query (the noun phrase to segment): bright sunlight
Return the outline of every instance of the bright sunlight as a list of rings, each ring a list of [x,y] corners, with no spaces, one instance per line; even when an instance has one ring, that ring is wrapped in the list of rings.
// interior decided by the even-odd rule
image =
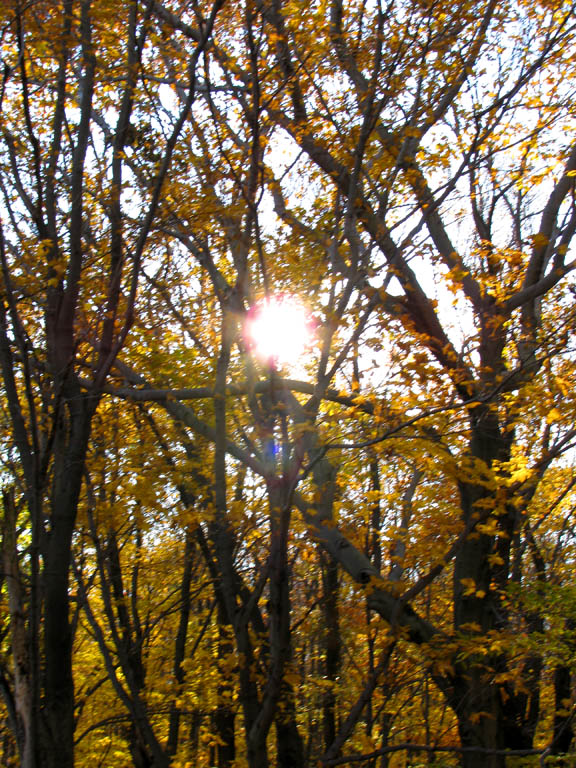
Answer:
[[[261,301],[250,309],[245,327],[245,334],[247,342],[258,358],[273,365],[295,365],[303,353],[312,344],[314,333],[314,324],[310,315],[298,299],[283,294]]]

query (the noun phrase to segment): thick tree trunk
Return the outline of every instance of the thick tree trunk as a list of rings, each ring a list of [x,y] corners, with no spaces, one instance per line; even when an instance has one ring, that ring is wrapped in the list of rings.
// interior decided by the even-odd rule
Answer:
[[[142,741],[136,727],[132,723],[126,732],[126,739],[128,742],[133,768],[155,768],[146,745]]]
[[[52,490],[50,526],[45,538],[43,579],[44,661],[44,700],[42,710],[41,756],[40,765],[44,768],[74,768],[74,685],[72,671],[72,630],[69,617],[69,578],[72,540],[83,476],[83,469],[90,432],[91,418],[95,408],[95,402],[87,403],[74,385],[69,399],[62,408],[57,427],[57,434],[54,445],[54,478]]]
[[[460,696],[461,704],[456,710],[459,732],[462,746],[468,750],[462,754],[462,768],[505,768],[506,762],[505,756],[500,754],[488,754],[486,750],[500,751],[505,748],[503,728],[503,720],[499,692],[495,686],[491,686],[486,677],[485,670],[480,667],[475,667],[470,664],[466,671]]]
[[[515,510],[500,507],[494,495],[493,480],[490,471],[494,461],[507,461],[510,455],[510,437],[501,433],[496,412],[480,405],[471,414],[470,466],[464,479],[460,481],[460,498],[463,523],[468,527],[489,509],[495,511],[486,523],[499,530],[498,537],[490,531],[475,531],[466,538],[455,559],[454,574],[454,627],[472,646],[477,636],[479,643],[492,631],[496,631],[506,624],[506,613],[499,596],[509,577],[511,543],[516,523]],[[471,653],[465,662],[458,665],[458,682],[454,689],[453,707],[457,715],[462,746],[485,751],[466,751],[463,756],[463,767],[471,768],[504,768],[505,756],[485,752],[532,747],[530,735],[521,729],[511,727],[525,713],[516,711],[520,702],[503,690],[505,685],[493,683],[495,674],[506,669],[507,660],[501,656]]]
[[[41,748],[41,758],[40,765],[44,768],[74,768],[74,688],[72,674],[72,635],[69,621],[68,570],[65,554],[65,547],[61,546],[63,565],[57,566],[53,558],[47,561],[45,572],[49,575],[46,579],[44,624],[45,640],[45,699],[43,708]]]
[[[572,714],[569,712],[572,695],[572,686],[571,673],[569,667],[562,665],[558,665],[554,671],[555,712],[554,721],[554,738],[552,748],[552,754],[557,755],[567,753],[570,748],[574,734],[572,723]]]
[[[296,722],[296,704],[294,690],[291,685],[283,681],[278,709],[275,716],[277,744],[277,768],[293,768],[297,766],[304,768],[306,764],[303,742]]]

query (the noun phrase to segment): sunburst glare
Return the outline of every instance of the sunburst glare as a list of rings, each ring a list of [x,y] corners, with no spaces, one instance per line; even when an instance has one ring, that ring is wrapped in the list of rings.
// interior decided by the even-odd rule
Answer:
[[[249,311],[245,327],[245,336],[249,346],[257,357],[271,365],[292,366],[298,362],[314,340],[314,323],[310,314],[299,300],[287,295],[279,295],[264,300],[253,306]]]

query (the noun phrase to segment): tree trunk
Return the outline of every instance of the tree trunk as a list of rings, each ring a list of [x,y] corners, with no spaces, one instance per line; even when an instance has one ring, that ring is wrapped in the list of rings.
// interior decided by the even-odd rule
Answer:
[[[555,709],[554,722],[554,738],[552,748],[552,754],[556,755],[568,753],[574,734],[572,724],[572,716],[569,711],[572,696],[571,675],[570,668],[564,665],[560,665],[555,668],[554,673]]]
[[[465,681],[460,698],[461,704],[456,710],[459,732],[462,746],[470,751],[463,752],[462,761],[463,768],[505,768],[506,760],[504,755],[487,753],[486,750],[503,750],[505,746],[502,725],[503,720],[498,689],[488,683],[485,671],[480,665],[474,666],[472,662],[468,665],[462,680]]]
[[[236,715],[233,700],[233,681],[221,672],[219,678],[217,694],[217,707],[214,713],[214,725],[219,741],[217,747],[217,762],[218,768],[229,768],[233,763],[236,757],[235,736],[235,721]],[[219,604],[218,609],[218,658],[221,670],[225,667],[233,652],[232,629],[226,622],[224,612]]]
[[[40,765],[44,768],[74,768],[74,685],[72,673],[72,631],[69,615],[69,580],[72,540],[82,482],[85,458],[89,439],[92,415],[96,406],[96,401],[88,403],[76,385],[72,385],[69,395],[59,414],[54,450],[54,479],[52,489],[50,527],[45,536],[43,580],[44,660],[44,700],[42,710],[41,754]]]
[[[294,688],[283,680],[278,708],[275,716],[277,744],[277,768],[295,768],[296,766],[304,768],[306,761],[304,753],[304,747],[296,721],[296,706]]]
[[[13,700],[15,720],[15,735],[19,753],[21,768],[35,768],[35,731],[33,713],[33,682],[26,626],[26,614],[22,581],[19,566],[16,538],[16,522],[17,514],[13,490],[3,492],[4,523],[3,527],[2,548],[4,571],[8,595],[12,653],[14,669],[14,685]]]
[[[188,626],[191,608],[191,598],[190,593],[192,578],[192,569],[194,558],[194,540],[192,530],[187,527],[183,559],[184,557],[183,570],[180,588],[180,603],[178,629],[175,640],[173,674],[179,690],[184,685],[185,673],[182,664],[185,657]],[[181,719],[181,712],[174,700],[171,705],[169,720],[168,735],[166,746],[166,752],[171,758],[175,755],[178,747]]]
[[[334,685],[339,674],[341,647],[341,637],[339,623],[338,596],[339,587],[338,566],[334,558],[327,554],[322,556],[323,596],[322,606],[324,622],[325,671],[326,679]],[[337,734],[336,713],[336,698],[333,688],[330,688],[323,693],[322,707],[323,719],[324,749],[328,750],[335,739]]]
[[[498,537],[487,531],[475,531],[466,538],[455,559],[454,574],[454,625],[456,632],[463,635],[467,644],[474,644],[477,635],[479,641],[506,624],[506,612],[501,603],[500,594],[507,584],[510,570],[510,547],[517,521],[515,509],[500,508],[494,496],[493,481],[490,471],[494,461],[509,460],[511,437],[502,434],[496,412],[480,405],[471,412],[470,467],[463,467],[469,476],[459,482],[463,524],[469,528],[488,509],[494,509],[493,516],[486,518],[488,524],[498,529]],[[517,710],[521,703],[504,691],[504,684],[494,684],[494,674],[506,669],[507,659],[501,655],[471,655],[457,667],[458,682],[454,689],[453,707],[457,716],[462,746],[495,752],[506,749],[531,748],[532,740],[528,731],[510,727],[525,715]],[[493,753],[468,751],[463,754],[463,767],[468,768],[504,768],[506,757]]]

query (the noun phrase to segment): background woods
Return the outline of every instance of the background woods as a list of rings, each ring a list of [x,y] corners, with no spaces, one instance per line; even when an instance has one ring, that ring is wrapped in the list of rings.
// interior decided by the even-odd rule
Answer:
[[[0,363],[1,463],[0,674],[2,763],[27,768],[84,765],[139,768],[453,765],[469,768],[542,763],[572,750],[576,596],[574,590],[574,320],[576,8],[568,2],[248,2],[9,0],[0,8]],[[264,297],[295,297],[308,313],[313,340],[291,360],[259,356],[246,331]]]

